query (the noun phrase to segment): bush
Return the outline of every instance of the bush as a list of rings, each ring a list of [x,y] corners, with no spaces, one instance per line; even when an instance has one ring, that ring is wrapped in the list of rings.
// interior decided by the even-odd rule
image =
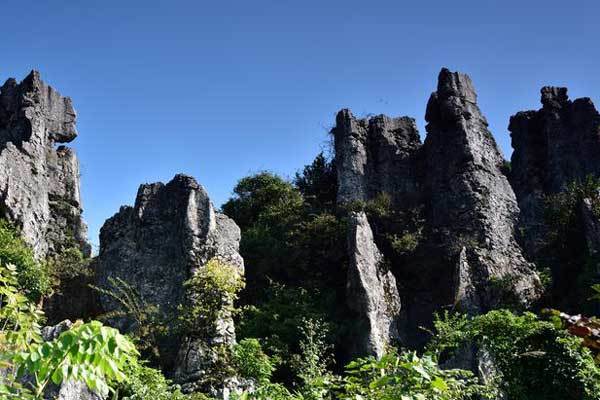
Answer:
[[[274,367],[269,358],[263,351],[261,346],[258,340],[253,338],[250,338],[242,340],[233,347],[233,359],[235,367],[239,374],[244,378],[251,379],[260,384],[268,383],[274,370]]]
[[[449,357],[456,350],[465,345],[474,345],[488,351],[502,376],[501,388],[511,400],[538,400],[598,399],[600,395],[600,370],[595,364],[590,351],[581,345],[581,340],[570,335],[551,322],[540,320],[536,315],[529,313],[518,315],[506,310],[496,310],[483,315],[471,318],[447,315],[436,319],[435,324],[437,333],[428,347],[443,357]]]
[[[182,394],[177,387],[172,387],[170,381],[164,377],[161,371],[147,366],[142,362],[131,360],[124,368],[126,379],[117,387],[119,398],[130,400],[186,400],[188,397]]]
[[[178,320],[178,327],[182,335],[206,338],[213,337],[218,319],[231,314],[234,310],[234,302],[237,298],[239,292],[245,285],[243,277],[235,266],[228,265],[217,258],[213,258],[197,270],[192,278],[184,283],[187,291],[186,301],[177,307],[179,311]]]
[[[10,263],[16,267],[18,279],[18,287],[25,292],[28,298],[32,301],[36,303],[40,301],[42,297],[48,294],[50,290],[50,280],[47,272],[43,265],[36,261],[31,250],[21,238],[17,230],[4,220],[0,220],[0,263],[5,265]]]
[[[116,330],[105,326],[96,321],[85,323],[78,321],[68,330],[61,333],[56,339],[45,342],[42,341],[40,324],[43,314],[24,296],[20,294],[17,285],[17,268],[0,263],[0,339],[1,361],[5,372],[0,377],[0,398],[42,399],[50,381],[59,386],[62,382],[73,380],[85,382],[90,389],[105,398],[112,389],[111,385],[124,380],[123,368],[127,361],[137,355],[134,345]]]
[[[343,393],[339,398],[345,400],[365,399],[374,400],[417,400],[421,399],[434,400],[493,399],[497,397],[494,389],[481,385],[471,372],[460,370],[444,370],[439,367],[435,359],[428,355],[419,358],[414,352],[406,352],[399,355],[394,352],[390,352],[378,360],[372,357],[354,360],[347,367],[347,375],[344,380]]]

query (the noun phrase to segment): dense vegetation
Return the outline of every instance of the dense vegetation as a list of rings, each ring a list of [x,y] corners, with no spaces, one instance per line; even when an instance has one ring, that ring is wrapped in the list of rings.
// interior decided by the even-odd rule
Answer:
[[[62,283],[90,273],[87,261],[73,243],[66,243],[56,257],[39,262],[14,228],[0,220],[0,363],[8,373],[0,377],[0,399],[40,399],[52,386],[71,379],[79,380],[98,393],[125,400],[209,400],[208,393],[185,394],[158,370],[158,342],[171,334],[191,336],[200,339],[211,337],[216,321],[225,314],[235,316],[238,344],[219,347],[220,371],[210,378],[217,381],[237,375],[247,389],[232,396],[238,400],[422,400],[497,399],[501,392],[507,399],[524,400],[551,399],[600,399],[600,369],[591,350],[584,346],[581,339],[570,334],[556,314],[518,314],[508,310],[497,310],[475,317],[448,313],[438,316],[427,347],[418,351],[390,348],[383,357],[348,360],[342,349],[353,316],[344,306],[347,261],[346,248],[346,214],[353,206],[365,211],[378,227],[377,244],[398,260],[409,256],[421,239],[423,223],[420,209],[394,212],[389,196],[383,193],[370,202],[337,207],[335,203],[336,176],[333,164],[321,154],[290,181],[265,171],[242,179],[222,210],[235,219],[242,229],[241,252],[248,268],[245,282],[235,268],[217,259],[210,260],[184,285],[189,294],[177,308],[177,317],[171,320],[154,305],[145,303],[127,282],[114,278],[111,288],[95,288],[121,305],[102,319],[125,317],[133,322],[127,336],[97,321],[78,321],[54,338],[42,338],[41,327],[45,322],[40,307],[46,297],[61,289]],[[581,231],[579,208],[583,199],[591,199],[592,211],[598,213],[598,183],[588,179],[547,200],[548,242],[560,259],[573,265],[591,262],[586,248],[583,255],[576,239]],[[480,365],[481,376],[451,366],[472,364],[477,359],[489,360],[489,365]],[[579,282],[580,286],[596,283],[589,279]],[[590,309],[594,309],[594,299],[587,300]]]

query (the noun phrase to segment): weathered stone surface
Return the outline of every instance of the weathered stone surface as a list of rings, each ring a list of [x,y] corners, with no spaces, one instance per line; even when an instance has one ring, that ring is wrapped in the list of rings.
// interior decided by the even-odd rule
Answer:
[[[355,201],[365,201],[373,198],[378,194],[384,192],[392,195],[397,198],[413,195],[416,190],[416,168],[414,160],[415,155],[421,144],[417,128],[414,119],[407,117],[391,118],[384,115],[375,116],[369,119],[356,119],[349,110],[344,109],[337,114],[335,127],[332,131],[335,141],[336,166],[338,183],[338,203],[349,203]]]
[[[473,84],[468,76],[443,69],[440,74],[437,91],[430,97],[426,114],[428,136],[422,146],[413,120],[406,117],[394,119],[380,116],[366,120],[356,120],[348,110],[338,112],[334,133],[338,182],[338,204],[372,200],[381,192],[391,195],[394,212],[401,213],[417,209],[423,210],[425,224],[416,247],[410,255],[384,254],[383,258],[396,279],[402,303],[399,336],[406,345],[419,345],[425,337],[419,327],[430,324],[433,313],[447,307],[455,307],[470,313],[478,313],[508,302],[528,307],[539,296],[540,282],[531,265],[527,262],[514,238],[515,228],[519,211],[514,193],[507,179],[500,170],[503,159],[479,109]],[[362,240],[350,248],[351,259],[356,260],[358,255],[371,254],[371,259],[377,259],[375,241]],[[379,232],[379,241],[398,232],[380,232],[384,228],[364,219],[361,225],[354,223],[351,228],[370,226],[368,231]],[[368,294],[363,299],[378,299],[377,289],[363,283],[361,289]],[[369,303],[365,300],[361,306],[361,318],[368,320]],[[388,331],[388,341],[395,339],[396,332]],[[385,302],[380,300],[379,309],[385,309]],[[380,320],[387,325],[387,317]]]
[[[392,118],[382,115],[367,119],[356,119],[349,110],[344,109],[337,114],[336,125],[332,131],[335,141],[335,159],[338,183],[337,201],[341,205],[371,200],[381,193],[391,194],[395,202],[408,201],[416,190],[416,174],[413,157],[420,144],[420,140],[414,119],[408,117]],[[348,238],[348,250],[351,259],[347,283],[348,305],[357,315],[350,355],[382,355],[389,344],[399,340],[397,324],[400,310],[400,300],[395,278],[384,266],[384,259],[376,245],[371,226],[364,212],[350,215]]]
[[[401,305],[395,278],[391,272],[385,268],[383,257],[375,244],[370,225],[364,212],[354,213],[350,215],[348,246],[351,256],[347,287],[349,308],[358,314],[358,319],[353,327],[353,339],[351,354],[362,356],[366,354],[371,354],[379,357],[383,355],[390,344],[400,341],[397,324],[397,320]]]
[[[240,236],[240,231],[236,224],[227,217],[215,211],[204,188],[191,177],[177,174],[168,184],[157,183],[140,185],[134,207],[125,206],[102,226],[100,237],[100,252],[95,264],[97,275],[98,286],[110,287],[108,278],[120,278],[133,287],[147,304],[158,306],[167,317],[173,318],[177,312],[176,308],[187,295],[183,283],[211,259],[217,257],[227,263],[236,267],[243,273],[243,261],[238,252]],[[159,343],[162,367],[167,371],[171,371],[176,379],[187,390],[201,389],[196,384],[206,378],[217,361],[215,347],[222,344],[232,344],[235,340],[232,318],[224,318],[218,322],[216,337],[200,340],[185,338],[174,338],[164,343]],[[112,322],[126,332],[130,327],[130,321],[121,317]],[[101,300],[105,311],[112,311],[117,305],[104,295]]]
[[[470,78],[466,75],[442,69],[439,76],[437,92],[433,93],[428,103],[426,117],[428,134],[423,147],[425,164],[424,197],[427,204],[427,223],[436,241],[442,244],[441,251],[458,254],[462,253],[470,271],[470,283],[476,291],[464,297],[455,299],[456,304],[468,310],[484,311],[499,305],[507,294],[511,299],[525,306],[529,305],[539,296],[540,282],[532,267],[524,258],[514,238],[515,227],[519,211],[514,193],[508,181],[500,170],[503,159],[489,130],[487,122],[477,106],[474,88]]]
[[[597,178],[600,173],[600,115],[589,98],[581,98],[573,101],[569,100],[566,88],[552,87],[544,87],[541,91],[542,108],[536,111],[520,112],[511,117],[509,127],[513,145],[511,180],[520,206],[520,239],[530,259],[535,260],[542,259],[546,262],[552,264],[547,250],[547,227],[544,215],[544,197],[563,191],[570,184],[576,181],[583,181],[590,175]],[[567,270],[563,263],[553,266],[554,287],[555,295],[559,298],[572,291],[577,279],[578,271]],[[590,227],[591,221],[589,217],[585,223],[587,241],[595,228]],[[580,208],[582,218],[586,218],[584,208]]]
[[[64,97],[40,80],[39,73],[34,71],[20,83],[10,78],[0,89],[0,217],[6,218],[21,228],[24,238],[32,247],[36,256],[40,258],[57,252],[73,237],[85,253],[89,254],[90,248],[87,242],[87,229],[81,217],[82,210],[79,189],[79,165],[73,150],[62,146],[55,148],[55,144],[69,142],[76,138],[75,120],[76,115],[69,98]]]

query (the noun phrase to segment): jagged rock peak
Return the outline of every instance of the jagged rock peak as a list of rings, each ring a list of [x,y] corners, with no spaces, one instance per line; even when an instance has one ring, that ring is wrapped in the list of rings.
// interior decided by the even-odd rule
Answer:
[[[100,251],[95,264],[98,287],[110,287],[109,278],[119,278],[129,284],[147,304],[156,305],[169,318],[175,318],[178,312],[177,305],[190,295],[183,284],[211,259],[217,258],[234,267],[243,275],[243,261],[239,253],[240,230],[231,219],[215,211],[204,188],[192,177],[179,174],[167,183],[142,184],[139,188],[134,206],[124,206],[114,216],[107,220],[101,230],[100,241]],[[158,345],[161,356],[161,365],[187,391],[202,389],[214,392],[220,389],[203,386],[218,360],[215,346],[235,343],[235,334],[232,317],[225,317],[217,323],[215,336],[210,338],[186,337],[173,337]],[[109,297],[101,297],[101,303],[105,311],[112,311],[117,306]],[[116,318],[112,323],[126,332],[130,323],[126,318]]]
[[[522,304],[528,305],[538,296],[539,279],[523,257],[514,237],[514,233],[518,212],[515,196],[511,187],[500,169],[503,159],[490,131],[485,118],[477,106],[474,87],[468,76],[443,69],[439,75],[438,92],[433,93],[427,107],[427,136],[423,147],[426,172],[424,184],[429,228],[441,235],[436,239],[459,260],[458,276],[468,269],[470,284],[476,289],[468,291],[475,294],[466,299],[455,299],[469,311],[485,310],[495,306],[500,302],[501,294],[493,291],[490,279],[500,279],[513,284],[507,289]]]
[[[541,98],[542,108],[536,111],[521,111],[512,116],[508,128],[511,133],[513,152],[511,160],[512,168],[510,179],[518,200],[521,213],[520,220],[521,241],[529,258],[535,260],[548,256],[546,249],[547,231],[545,216],[545,196],[558,193],[566,189],[568,185],[576,181],[583,181],[590,175],[596,177],[600,175],[600,114],[589,98],[581,98],[571,101],[566,88],[548,86],[541,89]],[[560,301],[577,297],[572,294],[576,287],[579,271],[566,269],[563,263],[553,266],[553,295]]]
[[[75,127],[76,115],[70,98],[65,97],[42,81],[37,71],[33,71],[20,83],[11,78],[0,88],[0,215],[21,228],[24,238],[32,247],[36,256],[42,258],[59,252],[64,244],[74,241],[89,255],[90,247],[87,241],[87,228],[83,222],[79,186],[79,163],[72,149],[62,146],[55,148],[54,144],[70,142],[78,135]]]
[[[332,131],[335,143],[336,163],[338,174],[338,203],[344,203],[368,200],[379,193],[384,192],[401,196],[415,191],[415,172],[412,164],[412,158],[421,145],[420,137],[414,119],[409,117],[401,117],[393,118],[383,115],[378,115],[370,118],[356,119],[348,109],[343,109],[336,115],[336,125]],[[395,177],[391,171],[401,172],[401,176]]]
[[[414,119],[407,117],[392,118],[382,115],[361,119],[355,118],[349,110],[343,109],[337,114],[336,125],[332,131],[335,143],[335,162],[338,182],[337,203],[342,204],[367,201],[382,193],[392,196],[395,203],[409,203],[417,194],[417,182],[414,158],[421,145],[419,134]],[[357,321],[350,350],[351,355],[370,355],[381,356],[388,345],[399,339],[397,324],[400,311],[400,300],[395,277],[385,268],[383,257],[376,244],[371,226],[364,212],[351,215],[348,228],[348,250],[351,262],[347,282],[348,305],[356,314]]]
[[[471,78],[466,74],[458,72],[452,72],[446,68],[442,68],[438,77],[438,85],[436,94],[441,99],[445,99],[449,97],[458,97],[462,99],[473,103],[477,103],[477,96]]]

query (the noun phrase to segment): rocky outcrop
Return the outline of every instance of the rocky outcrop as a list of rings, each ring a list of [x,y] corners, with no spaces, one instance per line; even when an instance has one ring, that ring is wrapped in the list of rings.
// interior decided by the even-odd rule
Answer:
[[[349,306],[358,316],[353,329],[355,333],[355,342],[350,344],[355,347],[350,350],[351,354],[360,356],[371,354],[380,357],[384,354],[390,344],[400,342],[397,323],[400,310],[400,299],[395,278],[391,272],[385,268],[383,257],[375,243],[370,225],[364,212],[354,213],[350,217],[349,243],[348,247],[351,255],[347,289]]]
[[[532,267],[525,259],[514,237],[519,211],[514,192],[501,169],[503,159],[489,130],[487,122],[479,109],[473,84],[468,76],[443,69],[439,76],[437,92],[433,93],[427,106],[427,138],[422,146],[414,121],[410,117],[392,118],[379,116],[366,120],[356,120],[347,109],[338,113],[334,130],[336,167],[338,175],[338,203],[370,202],[383,192],[392,198],[392,214],[407,213],[415,209],[422,209],[425,221],[422,235],[408,256],[398,256],[387,246],[381,258],[376,241],[388,240],[399,232],[388,229],[404,229],[399,223],[385,225],[374,219],[351,216],[349,250],[352,263],[349,275],[349,302],[362,319],[368,321],[373,310],[394,310],[377,318],[381,326],[377,329],[363,329],[363,343],[388,343],[399,337],[407,345],[420,344],[424,335],[419,327],[430,323],[433,313],[447,307],[453,307],[471,313],[479,313],[506,303],[518,306],[528,306],[539,297],[540,282]],[[373,265],[386,265],[397,281],[402,307],[400,316],[394,306],[400,302],[380,295],[385,282],[391,282],[382,269],[374,269]],[[363,353],[378,354],[378,346],[363,346]],[[399,330],[389,329],[392,320],[400,324]],[[366,233],[377,232],[375,240]]]
[[[416,174],[413,157],[420,144],[420,140],[414,119],[408,117],[390,118],[382,115],[367,119],[356,119],[349,110],[344,109],[339,112],[336,119],[336,126],[332,131],[335,141],[335,157],[338,185],[337,201],[342,206],[358,202],[363,203],[372,199],[381,193],[392,194],[395,202],[409,201],[416,191]],[[398,326],[400,303],[396,280],[385,264],[383,257],[375,242],[371,226],[362,210],[352,214],[349,219],[348,246],[350,262],[347,285],[348,307],[356,313],[356,323],[353,327],[353,342],[349,353],[354,356],[371,355],[381,356],[390,344],[399,341]]]
[[[561,192],[572,182],[584,180],[588,175],[596,176],[600,175],[600,128],[600,115],[589,98],[581,98],[574,101],[569,100],[566,88],[552,87],[544,87],[541,91],[541,101],[543,106],[540,110],[520,112],[510,118],[509,128],[514,149],[511,160],[511,183],[514,188],[521,211],[521,226],[524,232],[523,243],[530,257],[537,258],[544,244],[545,235],[543,201],[545,195]]]
[[[414,119],[407,117],[391,118],[384,115],[375,116],[369,119],[356,119],[349,110],[343,109],[337,114],[335,127],[332,131],[335,141],[335,158],[338,184],[338,194],[337,199],[340,204],[369,200],[381,193],[388,193],[399,201],[407,201],[417,193],[417,173],[415,159],[416,154],[421,145],[419,134]]]
[[[81,217],[82,210],[79,188],[79,165],[74,150],[57,144],[70,142],[78,136],[75,127],[76,115],[69,97],[64,97],[41,80],[38,72],[34,71],[20,83],[10,78],[0,89],[0,217],[5,218],[20,228],[24,238],[39,259],[58,253],[65,244],[75,241],[86,255],[90,253],[90,247],[87,241],[87,229]]]
[[[102,226],[100,237],[100,252],[95,264],[98,286],[111,287],[110,278],[121,279],[133,288],[145,304],[157,306],[167,320],[173,320],[177,314],[177,307],[189,294],[183,284],[209,261],[215,257],[243,272],[243,261],[238,252],[240,231],[236,224],[229,218],[215,211],[204,188],[189,176],[177,175],[168,184],[158,183],[140,185],[134,207],[125,206]],[[203,380],[208,377],[219,360],[215,349],[220,345],[230,345],[236,340],[231,317],[218,320],[215,337],[197,339],[186,337],[172,337],[159,344],[162,365],[165,371],[171,371],[177,381],[187,390],[213,391],[220,389],[201,387]],[[117,306],[108,296],[102,296],[101,301],[105,311],[113,311]],[[132,321],[125,318],[116,318],[113,323],[126,332]]]
[[[468,284],[475,290],[455,292],[460,296],[453,301],[461,308],[471,312],[482,312],[501,305],[508,295],[511,300],[524,306],[530,305],[539,295],[540,282],[532,267],[524,258],[514,236],[519,211],[514,193],[507,179],[500,170],[503,160],[490,131],[486,120],[477,106],[477,99],[471,79],[467,75],[443,69],[439,76],[437,91],[431,95],[427,108],[426,117],[428,134],[423,147],[425,161],[424,196],[426,202],[428,228],[434,241],[442,245],[438,249],[447,254],[459,256],[460,272],[468,271]],[[457,281],[459,288],[463,279],[459,273]]]

